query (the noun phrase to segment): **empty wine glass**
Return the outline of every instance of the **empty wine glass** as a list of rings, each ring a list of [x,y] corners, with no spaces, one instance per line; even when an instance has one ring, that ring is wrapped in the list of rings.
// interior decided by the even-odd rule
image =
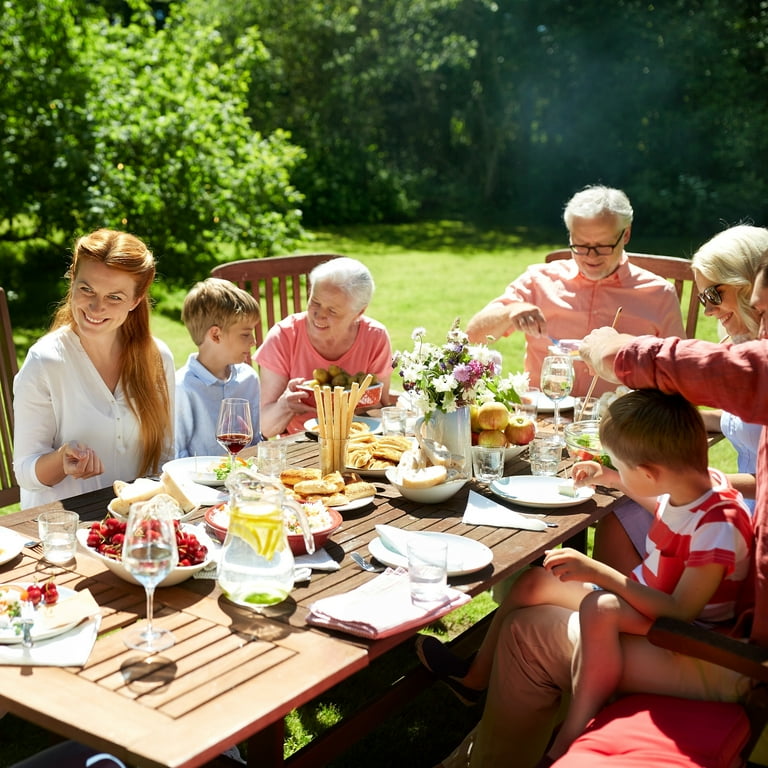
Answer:
[[[174,504],[160,499],[153,499],[146,502],[136,503],[131,506],[123,542],[122,561],[127,571],[145,588],[147,604],[147,622],[145,627],[126,632],[123,639],[126,647],[152,654],[174,645],[175,639],[170,631],[153,627],[153,600],[155,588],[170,572],[176,565],[178,560],[175,525],[173,512]]]
[[[551,355],[545,357],[542,364],[540,386],[543,393],[554,402],[554,430],[555,436],[562,440],[559,433],[559,402],[569,395],[572,389],[574,381],[573,363],[570,356],[562,355]]]
[[[230,457],[230,471],[235,469],[235,455],[251,443],[253,438],[253,431],[249,401],[241,398],[224,398],[221,403],[217,425],[216,440],[226,450]]]

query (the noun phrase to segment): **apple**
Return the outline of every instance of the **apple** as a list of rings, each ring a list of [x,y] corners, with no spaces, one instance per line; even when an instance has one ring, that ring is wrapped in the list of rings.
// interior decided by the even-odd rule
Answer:
[[[492,401],[484,403],[478,408],[477,421],[481,431],[486,430],[504,430],[509,421],[510,414],[506,406],[502,403]]]
[[[478,415],[480,406],[474,403],[469,406],[470,426],[472,432],[475,433],[482,431],[482,427],[480,427],[478,420]]]
[[[534,422],[529,418],[522,414],[514,414],[510,418],[504,432],[506,440],[511,444],[518,445],[525,445],[529,443],[534,439],[536,432],[536,427]]]
[[[506,447],[507,441],[504,431],[500,430],[484,430],[478,433],[477,441],[477,445],[488,447]]]

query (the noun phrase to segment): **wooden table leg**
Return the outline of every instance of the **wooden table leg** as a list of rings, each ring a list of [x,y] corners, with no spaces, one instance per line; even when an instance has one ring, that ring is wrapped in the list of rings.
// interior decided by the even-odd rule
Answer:
[[[250,737],[247,741],[247,768],[265,768],[265,766],[282,766],[284,762],[283,752],[284,732],[284,721],[282,719]]]

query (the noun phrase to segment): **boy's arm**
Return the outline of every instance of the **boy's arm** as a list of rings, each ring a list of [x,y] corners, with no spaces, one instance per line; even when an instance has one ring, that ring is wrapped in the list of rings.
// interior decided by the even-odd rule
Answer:
[[[652,619],[662,616],[681,619],[690,622],[697,618],[720,584],[726,567],[718,563],[685,568],[674,592],[669,594],[642,584],[610,567],[576,551],[566,548],[558,550],[550,550],[545,554],[544,566],[564,582],[573,580],[590,582],[621,597],[630,605],[644,615]]]

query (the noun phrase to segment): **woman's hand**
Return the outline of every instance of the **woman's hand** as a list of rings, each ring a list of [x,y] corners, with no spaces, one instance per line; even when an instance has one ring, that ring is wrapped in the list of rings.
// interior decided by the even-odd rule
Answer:
[[[289,380],[285,389],[278,399],[284,408],[293,413],[308,413],[315,409],[304,401],[308,394],[305,390],[297,388],[307,380],[303,378],[299,377]]]
[[[86,445],[76,441],[72,441],[61,446],[59,450],[61,454],[63,471],[65,476],[70,476],[79,479],[87,479],[102,474],[104,470],[103,464],[95,452]]]

